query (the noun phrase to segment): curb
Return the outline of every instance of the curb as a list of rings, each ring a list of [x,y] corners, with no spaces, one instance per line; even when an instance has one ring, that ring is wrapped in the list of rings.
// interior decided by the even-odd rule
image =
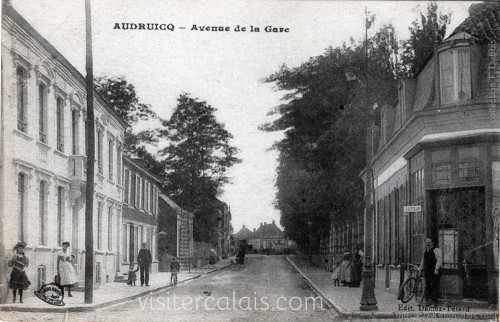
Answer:
[[[168,289],[173,289],[174,287],[170,285],[159,287],[140,293],[110,301],[93,305],[94,304],[85,305],[81,305],[70,307],[56,307],[52,306],[42,307],[26,307],[18,306],[0,305],[0,311],[27,312],[44,313],[87,312],[94,311],[101,308],[126,302],[140,298],[144,296]],[[215,269],[204,274],[199,274],[181,281],[177,283],[177,285],[197,279],[203,276],[223,270],[234,264],[231,264]]]
[[[396,312],[383,312],[375,311],[369,312],[345,311],[341,306],[337,305],[324,294],[315,283],[311,281],[293,261],[287,256],[285,257],[288,261],[314,291],[322,297],[339,315],[343,319],[392,319],[415,318],[433,319],[447,317],[443,315],[442,317],[438,316],[441,312],[414,312],[406,314],[408,312],[402,312],[399,314]],[[455,318],[470,319],[498,319],[499,314],[494,312],[468,312],[467,316]]]
[[[287,260],[294,268],[306,282],[316,293],[320,295],[322,299],[342,317],[346,316],[346,313],[341,310],[330,299],[314,284],[288,256],[284,256]]]

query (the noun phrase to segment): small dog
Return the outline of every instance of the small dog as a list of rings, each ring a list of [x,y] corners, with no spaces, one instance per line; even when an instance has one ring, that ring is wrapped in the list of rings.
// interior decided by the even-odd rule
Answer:
[[[134,270],[134,266],[133,264],[129,266],[129,270],[128,275],[127,285],[134,286],[135,286],[137,278],[136,272],[139,270],[139,266],[138,268]]]

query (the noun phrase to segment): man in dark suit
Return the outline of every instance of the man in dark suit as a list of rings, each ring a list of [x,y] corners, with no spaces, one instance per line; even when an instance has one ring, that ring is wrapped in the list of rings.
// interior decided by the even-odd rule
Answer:
[[[140,251],[139,252],[137,260],[138,260],[138,264],[140,268],[140,273],[141,285],[142,287],[145,283],[147,287],[148,285],[149,287],[149,272],[151,265],[152,261],[152,257],[151,253],[147,248],[147,243],[142,243],[142,247]]]
[[[438,297],[440,282],[441,271],[443,264],[442,253],[441,249],[435,247],[432,239],[427,237],[426,242],[426,247],[419,269],[420,273],[423,269],[425,280],[425,292],[426,304],[427,306],[432,305],[437,306],[438,302]]]

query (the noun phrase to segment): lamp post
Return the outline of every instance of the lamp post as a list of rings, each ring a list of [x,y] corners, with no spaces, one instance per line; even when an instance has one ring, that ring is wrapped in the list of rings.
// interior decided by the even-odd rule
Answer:
[[[364,218],[365,248],[365,253],[363,273],[363,284],[362,295],[360,303],[360,311],[373,311],[378,310],[376,297],[374,291],[374,279],[372,265],[372,234],[375,205],[374,201],[373,176],[371,169],[368,170],[365,185],[368,185],[367,194],[365,197],[365,214]]]

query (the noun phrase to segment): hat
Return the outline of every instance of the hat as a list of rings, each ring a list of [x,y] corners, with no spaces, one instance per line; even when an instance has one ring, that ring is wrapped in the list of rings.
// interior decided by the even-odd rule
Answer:
[[[63,242],[62,245],[63,247],[65,244],[69,246],[70,246],[70,243],[67,241]]]
[[[24,247],[26,247],[26,243],[21,241],[19,241],[14,247],[14,249],[16,249],[20,247],[26,248]]]

